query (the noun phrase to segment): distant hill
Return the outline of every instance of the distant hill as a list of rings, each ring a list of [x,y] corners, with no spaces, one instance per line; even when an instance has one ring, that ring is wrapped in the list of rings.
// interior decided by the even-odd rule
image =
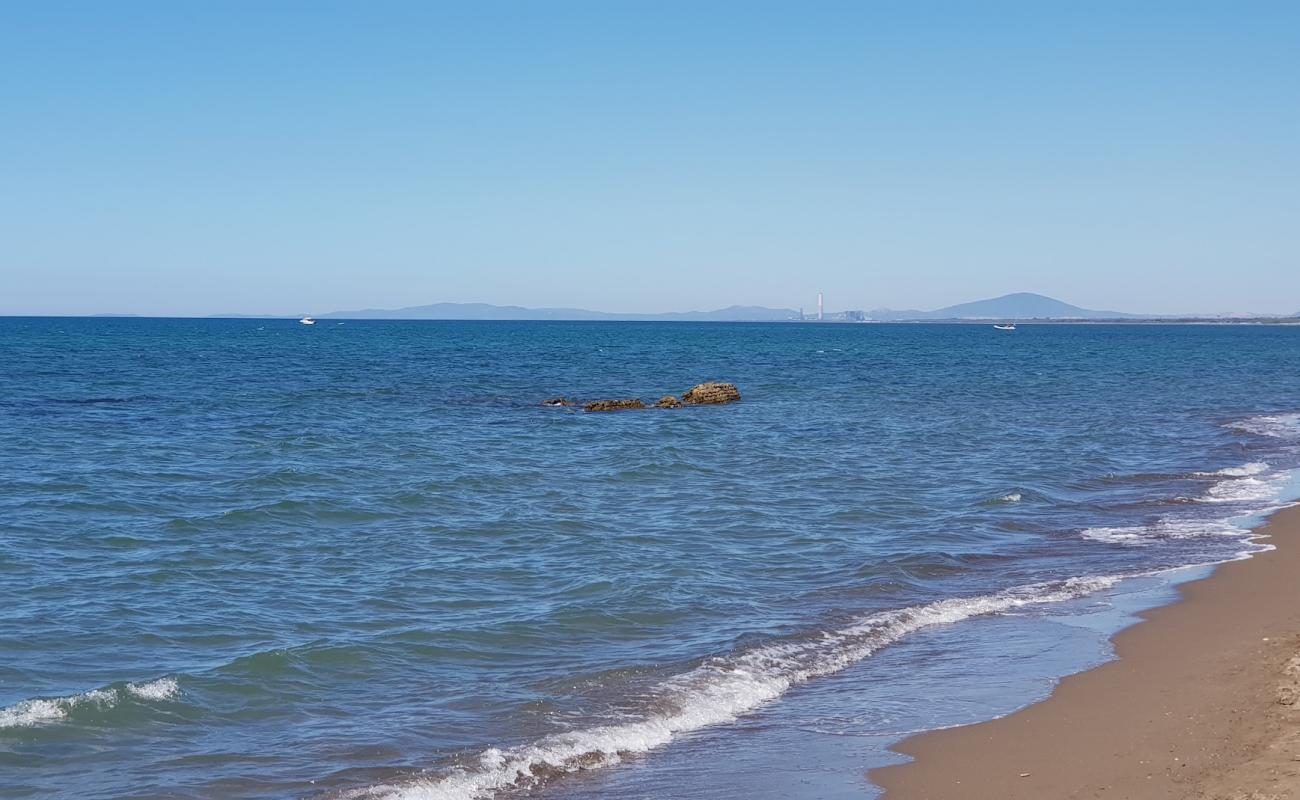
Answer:
[[[564,307],[533,308],[510,305],[495,305],[484,303],[436,303],[395,309],[365,309],[333,312],[317,315],[322,319],[427,320],[698,321],[735,322],[781,322],[799,319],[800,313],[794,309],[735,305],[716,310],[656,313],[616,313]],[[1154,317],[1121,312],[1087,309],[1035,293],[1014,293],[995,298],[960,304],[929,311],[880,309],[863,312],[851,311],[827,312],[827,321],[844,321],[864,318],[882,321],[1013,319],[1097,320],[1102,319],[1150,319]],[[222,317],[260,316],[229,314]]]
[[[782,309],[753,306],[733,306],[712,311],[698,311],[645,314],[611,313],[572,308],[529,308],[517,306],[502,306],[480,303],[438,303],[397,309],[369,309],[350,311],[338,311],[320,315],[320,318],[345,319],[510,320],[567,320],[571,321],[594,320],[617,321],[786,321],[798,318],[798,312],[791,309]]]
[[[1022,292],[1005,295],[1000,297],[955,305],[931,311],[877,309],[866,313],[869,318],[880,320],[1002,319],[1108,319],[1137,318],[1143,316],[1121,312],[1085,309],[1053,298],[1033,293]]]

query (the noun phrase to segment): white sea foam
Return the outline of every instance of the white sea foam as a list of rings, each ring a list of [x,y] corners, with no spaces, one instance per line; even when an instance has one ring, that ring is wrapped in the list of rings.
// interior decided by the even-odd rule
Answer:
[[[119,689],[111,687],[63,697],[31,699],[0,709],[0,729],[37,726],[59,722],[64,719],[76,708],[90,706],[110,708],[118,704],[125,694],[143,700],[158,701],[173,698],[179,694],[179,686],[175,679],[167,677],[141,684],[127,683]]]
[[[1099,576],[1026,586],[979,597],[953,599],[870,615],[851,625],[805,639],[781,641],[709,661],[660,685],[657,695],[663,710],[640,720],[551,735],[519,748],[483,750],[473,765],[455,767],[437,777],[399,785],[380,785],[345,793],[343,797],[391,800],[486,800],[502,790],[534,786],[553,775],[615,765],[625,757],[665,745],[678,734],[728,722],[782,696],[790,687],[842,670],[916,630],[1031,606],[1077,599],[1117,584],[1119,577]]]
[[[1300,411],[1280,414],[1257,416],[1228,424],[1232,428],[1257,435],[1276,438],[1293,439],[1300,438]]]
[[[1119,526],[1117,527],[1095,527],[1084,529],[1079,534],[1082,538],[1101,542],[1125,544],[1142,544],[1155,537],[1148,535],[1146,526]]]
[[[1213,477],[1222,479],[1209,488],[1207,492],[1196,500],[1200,502],[1215,503],[1247,503],[1257,501],[1273,501],[1279,497],[1290,476],[1285,470],[1270,475],[1271,465],[1264,462],[1250,462],[1239,466],[1226,468],[1212,472],[1202,472],[1192,473],[1197,477]]]
[[[25,701],[0,710],[0,729],[19,727],[28,727],[58,720],[66,716],[66,712],[58,701],[37,699]]]
[[[28,700],[0,710],[0,728],[29,727],[58,721],[66,717],[71,709],[79,706],[94,705],[108,707],[116,703],[116,694],[110,690],[94,690],[80,694],[57,698]]]
[[[173,678],[165,677],[153,681],[141,684],[135,684],[129,683],[125,685],[125,689],[134,696],[145,700],[158,701],[174,698],[179,694],[179,683]]]
[[[1283,482],[1278,478],[1269,479],[1252,477],[1226,479],[1213,485],[1203,497],[1199,498],[1202,502],[1221,503],[1238,503],[1276,499],[1279,495]]]
[[[1213,477],[1217,476],[1234,477],[1247,477],[1257,475],[1266,471],[1270,468],[1269,464],[1262,462],[1252,462],[1236,467],[1231,467],[1212,472],[1198,472],[1193,474],[1199,477]]]
[[[1166,518],[1149,525],[1140,526],[1096,527],[1085,529],[1079,534],[1082,538],[1104,542],[1124,544],[1145,544],[1160,540],[1214,537],[1246,537],[1249,531],[1233,524],[1231,520],[1170,519]]]
[[[1146,525],[1088,528],[1080,532],[1082,538],[1112,543],[1140,545],[1162,540],[1214,537],[1235,537],[1245,540],[1252,534],[1247,528],[1261,516],[1284,505],[1284,494],[1289,494],[1288,487],[1293,484],[1294,472],[1287,470],[1272,471],[1271,465],[1263,462],[1251,462],[1240,466],[1227,468],[1214,472],[1194,473],[1198,476],[1221,478],[1196,500],[1200,503],[1217,504],[1233,504],[1234,515],[1228,518],[1208,519],[1171,515]]]
[[[1020,492],[1013,492],[1005,495],[998,499],[1002,502],[1006,502],[1011,503],[1018,502],[1023,498]]]

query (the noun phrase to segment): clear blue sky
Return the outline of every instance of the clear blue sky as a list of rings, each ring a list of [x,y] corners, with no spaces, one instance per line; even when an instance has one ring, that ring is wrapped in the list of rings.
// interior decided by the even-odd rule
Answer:
[[[590,2],[41,2],[6,2],[0,10],[0,314],[303,312],[458,301],[575,306],[615,311],[700,310],[734,303],[812,307],[820,287],[830,308],[933,307],[1020,290],[1037,291],[1088,307],[1151,312],[1300,311],[1300,3],[1198,2]]]

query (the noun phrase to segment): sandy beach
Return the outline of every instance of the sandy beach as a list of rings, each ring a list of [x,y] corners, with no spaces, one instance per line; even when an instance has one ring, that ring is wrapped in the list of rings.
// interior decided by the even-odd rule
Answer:
[[[1300,530],[1300,506],[1278,511],[1258,532],[1277,549],[1219,567],[1210,577],[1181,586],[1182,601],[1142,614],[1144,620],[1114,637],[1118,659],[1063,680],[1048,699],[1002,719],[912,737],[895,749],[915,760],[871,772],[872,781],[885,788],[888,800],[988,800],[1078,798],[1237,800],[1287,800],[1300,796]]]

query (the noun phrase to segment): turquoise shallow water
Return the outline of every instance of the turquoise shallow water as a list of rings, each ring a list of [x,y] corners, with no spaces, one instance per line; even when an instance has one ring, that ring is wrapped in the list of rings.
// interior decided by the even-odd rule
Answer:
[[[1142,595],[1160,600],[1163,582],[1133,575],[1232,557],[1245,550],[1246,517],[1287,500],[1300,449],[1300,329],[1257,326],[1023,326],[1011,335],[984,326],[385,322],[0,318],[0,683],[0,784],[8,797],[493,797],[529,791],[540,796],[862,796],[862,771],[898,733],[996,714],[1104,654],[1104,637]],[[734,406],[597,415],[538,405],[553,396],[657,398],[711,378],[737,382],[745,399]]]

